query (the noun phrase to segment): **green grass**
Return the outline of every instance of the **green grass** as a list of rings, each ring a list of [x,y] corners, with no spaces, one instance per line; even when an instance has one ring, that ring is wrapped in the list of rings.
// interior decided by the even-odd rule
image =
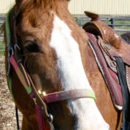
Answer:
[[[0,56],[3,56],[4,54],[4,52],[0,52]]]
[[[0,41],[0,44],[3,44],[3,41]]]
[[[130,26],[130,21],[115,21],[114,24],[117,25],[125,25],[129,24]],[[110,20],[108,23],[109,24],[111,24]],[[107,23],[106,20],[104,23],[108,24]]]
[[[2,47],[3,49],[4,45],[4,42],[2,41],[0,41],[0,49]]]
[[[3,42],[4,41],[0,41],[0,50],[4,50],[5,46]],[[0,55],[4,55],[4,51],[0,51]]]
[[[130,21],[116,21],[115,24],[125,24],[123,25],[127,24],[130,24]]]

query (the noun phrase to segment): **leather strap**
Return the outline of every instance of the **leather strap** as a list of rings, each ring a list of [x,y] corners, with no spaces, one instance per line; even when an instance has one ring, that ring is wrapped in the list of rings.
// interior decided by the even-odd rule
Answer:
[[[27,77],[27,74],[24,68],[20,62],[19,65],[17,63],[15,59],[14,55],[11,55],[10,60],[10,62],[14,69],[16,73],[22,84],[26,90],[29,95],[32,91],[31,86],[30,88],[30,83]],[[20,64],[20,68],[19,66]]]
[[[129,91],[130,93],[130,67],[126,65],[126,78]]]
[[[123,119],[122,130],[130,130],[129,123],[130,123],[130,119],[128,118],[130,118],[130,114],[129,110],[130,106],[130,95],[129,93],[127,84],[126,79],[126,73],[124,63],[121,57],[115,57],[117,64],[117,69],[118,73],[119,81],[121,85],[123,96],[124,103],[123,108]]]
[[[44,118],[45,119],[47,120],[47,124],[49,125],[46,125],[50,128],[47,130],[53,130],[52,127],[52,122],[48,122],[51,120],[47,110],[47,106],[45,102],[43,101],[35,88],[35,87],[30,77],[25,70],[22,64],[19,62],[19,65],[17,63],[13,55],[11,55],[10,60],[10,62],[14,69],[22,84],[26,90],[28,94],[29,94],[31,98],[34,98],[34,94],[32,97],[32,89],[35,95],[36,101],[35,103],[36,107],[37,108],[38,108],[37,106],[40,105],[40,107],[42,110],[42,114]],[[40,130],[41,129],[41,125],[39,125]],[[37,111],[36,111],[36,113],[40,113]],[[38,124],[41,124],[39,121]],[[18,66],[20,65],[20,67]],[[35,109],[37,110],[39,109],[37,109]]]
[[[86,89],[74,89],[76,90],[72,90],[64,91],[56,92],[49,94],[48,94],[45,96],[44,97],[45,102],[47,103],[58,102],[64,100],[72,99],[79,98],[94,98],[92,99],[97,100],[95,99],[95,95],[93,91],[94,90]]]
[[[96,38],[91,34],[87,32],[88,37],[89,35],[90,41],[89,46],[90,46],[92,50],[95,57],[96,61],[98,64],[100,70],[101,70],[103,77],[104,78],[109,90],[110,94],[111,94],[113,103],[117,105],[114,105],[118,108],[117,106],[123,106],[123,101],[122,94],[120,90],[118,91],[117,92],[117,87],[116,87],[117,85],[119,90],[120,88],[119,84],[115,81],[114,75],[109,74],[111,73],[111,70],[109,69],[108,68],[101,51],[98,45]]]

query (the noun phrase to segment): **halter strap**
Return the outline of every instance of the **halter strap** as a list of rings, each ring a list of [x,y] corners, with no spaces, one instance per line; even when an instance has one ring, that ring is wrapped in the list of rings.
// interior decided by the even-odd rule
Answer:
[[[27,73],[24,68],[24,67],[20,62],[17,64],[16,60],[15,59],[14,55],[11,55],[10,60],[10,62],[14,69],[18,77],[19,77],[20,81],[26,90],[27,92],[34,101],[36,106],[36,111],[38,120],[39,128],[41,130],[43,129],[41,125],[42,119],[40,115],[40,113],[42,113],[43,116],[47,121],[49,125],[48,126],[45,130],[49,127],[50,130],[53,130],[52,120],[51,116],[48,112],[47,109],[47,105],[46,103],[58,102],[60,101],[73,99],[80,98],[94,98],[92,99],[96,100],[94,91],[90,89],[80,89],[64,91],[57,92],[51,93],[44,95],[39,94],[31,78]],[[21,68],[19,68],[19,64],[18,66],[19,63],[21,66]],[[40,112],[40,107],[42,111]],[[33,94],[34,92],[34,96]],[[43,121],[44,123],[44,120]]]
[[[58,102],[64,100],[72,99],[77,98],[94,98],[92,99],[97,100],[95,99],[95,95],[93,91],[94,90],[88,89],[77,89],[73,90],[63,91],[51,93],[43,95],[40,96],[44,98],[42,99],[47,103]],[[41,94],[38,94],[38,91],[36,90],[34,85],[30,77],[25,70],[21,63],[18,63],[21,65],[21,69],[20,70],[19,66],[16,61],[13,54],[12,56],[11,54],[10,61],[10,62],[14,69],[21,82],[26,90],[28,94],[31,94],[32,90],[32,88],[36,95],[39,95]],[[39,96],[37,97],[40,98]],[[37,91],[37,93],[35,92]]]
[[[96,100],[95,97],[95,95],[93,91],[89,89],[77,89],[73,90],[63,91],[51,93],[44,96],[44,99],[46,103],[59,102],[59,101],[72,99],[79,98],[94,98],[92,99]]]

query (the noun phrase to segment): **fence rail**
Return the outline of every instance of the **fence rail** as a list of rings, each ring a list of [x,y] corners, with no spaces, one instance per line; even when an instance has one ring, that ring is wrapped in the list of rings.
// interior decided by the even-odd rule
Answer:
[[[115,29],[119,34],[127,32],[130,32],[130,18],[128,17],[120,17],[122,16],[118,17],[102,16],[101,19],[105,23]],[[90,21],[90,18],[86,17],[76,17],[74,16],[75,21],[77,22],[80,27],[82,27],[85,23]],[[0,52],[3,52],[4,50],[4,45],[2,41],[3,39],[3,34],[0,34]],[[0,28],[1,26],[4,22],[5,20],[5,16],[3,15],[1,16],[0,14]]]
[[[130,32],[130,18],[126,17],[103,17],[102,15],[101,20],[109,26],[113,28],[119,33]],[[80,17],[82,18],[78,17],[74,17],[76,22],[77,22],[80,27],[82,27],[85,23],[90,21],[91,19],[87,17]]]

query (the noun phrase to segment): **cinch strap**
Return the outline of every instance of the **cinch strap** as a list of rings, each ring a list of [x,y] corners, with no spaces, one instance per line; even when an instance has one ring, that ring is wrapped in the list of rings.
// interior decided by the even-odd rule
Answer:
[[[123,110],[123,117],[122,130],[130,130],[129,124],[130,122],[129,115],[130,101],[130,97],[129,99],[130,95],[128,89],[127,83],[126,80],[126,75],[124,63],[121,57],[115,57],[117,65],[117,69],[118,73],[119,81],[121,85],[123,96],[124,101]]]

